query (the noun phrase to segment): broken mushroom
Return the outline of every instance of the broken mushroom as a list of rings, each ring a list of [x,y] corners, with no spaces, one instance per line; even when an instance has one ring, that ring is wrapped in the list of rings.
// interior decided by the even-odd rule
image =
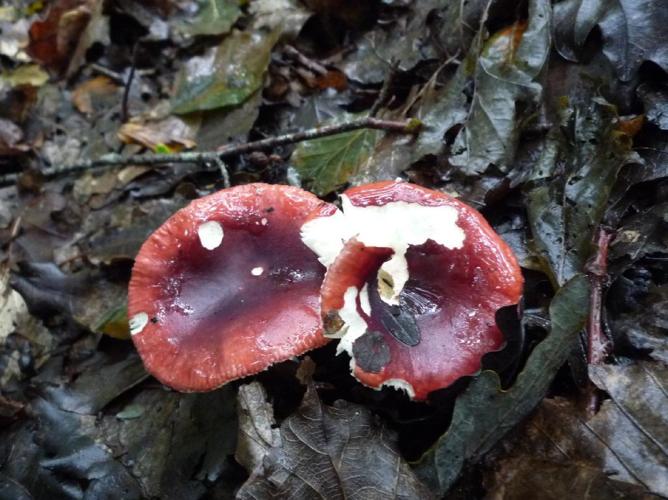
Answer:
[[[335,212],[335,207],[298,188],[280,185],[251,184],[223,190],[195,201],[176,213],[149,237],[137,256],[130,281],[128,311],[133,340],[149,372],[166,384],[181,391],[202,391],[214,389],[231,380],[262,371],[271,365],[325,344],[327,340],[322,334],[319,300],[320,289],[325,270],[313,251],[301,242],[300,231],[302,225],[314,217],[325,218]]]
[[[462,376],[473,374],[479,370],[483,354],[502,348],[504,339],[495,322],[495,313],[501,307],[518,303],[524,281],[513,253],[478,212],[467,205],[443,193],[402,182],[382,182],[349,189],[342,196],[342,211],[326,218],[316,218],[305,224],[302,233],[304,240],[329,268],[322,287],[322,313],[327,337],[340,338],[338,351],[350,353],[352,373],[363,384],[378,389],[386,385],[404,390],[414,399],[424,400],[431,391],[446,387]]]

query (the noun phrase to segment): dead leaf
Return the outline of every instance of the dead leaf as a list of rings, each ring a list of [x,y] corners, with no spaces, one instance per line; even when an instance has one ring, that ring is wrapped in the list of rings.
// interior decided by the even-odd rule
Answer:
[[[72,94],[72,102],[79,111],[84,114],[89,115],[94,112],[96,101],[101,98],[115,95],[120,87],[109,78],[105,76],[99,76],[82,83],[76,87]]]
[[[239,425],[237,447],[234,458],[250,472],[254,470],[261,464],[264,457],[270,449],[281,445],[281,439],[280,432],[276,425],[271,404],[267,402],[267,394],[263,386],[258,381],[239,387],[237,412],[238,410]]]
[[[534,497],[537,491],[541,491],[541,500],[561,500],[565,498],[595,500],[620,500],[639,499],[648,500],[654,497],[641,487],[616,480],[598,468],[577,463],[559,463],[531,458],[529,455],[503,460],[488,486],[487,500],[523,500]]]
[[[102,15],[102,10],[104,3],[94,0],[57,0],[50,8],[46,17],[33,23],[29,29],[30,41],[27,51],[30,56],[59,76],[66,72],[68,76],[74,73],[80,66],[84,59],[86,50],[96,41],[108,39],[108,28],[105,19]]]
[[[336,401],[332,407],[323,405],[312,385],[307,390],[299,410],[284,421],[280,428],[281,444],[268,450],[261,464],[237,493],[238,499],[277,498],[292,498],[296,499],[325,498],[329,500],[346,499],[354,500],[371,498],[386,499],[429,499],[433,496],[416,477],[408,465],[399,454],[396,446],[394,433],[374,420],[372,415],[366,408],[343,401]],[[267,426],[264,417],[260,425]],[[256,415],[265,415],[263,410]]]
[[[160,146],[167,146],[170,150],[177,151],[184,149],[190,149],[196,146],[195,138],[198,127],[190,122],[175,116],[171,116],[167,118],[156,122],[150,122],[142,123],[132,122],[124,124],[118,132],[118,136],[121,141],[127,144],[140,144],[154,151]]]

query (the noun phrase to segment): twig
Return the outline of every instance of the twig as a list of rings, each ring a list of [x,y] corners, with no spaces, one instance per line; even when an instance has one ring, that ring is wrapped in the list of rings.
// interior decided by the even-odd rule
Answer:
[[[609,354],[611,347],[611,343],[603,331],[602,324],[602,305],[603,291],[607,277],[607,265],[608,247],[613,237],[612,233],[603,228],[599,228],[596,238],[597,251],[593,258],[586,267],[587,274],[591,285],[589,314],[587,326],[588,338],[588,349],[587,356],[589,365],[601,364]]]
[[[399,60],[394,60],[390,62],[390,67],[377,98],[369,112],[369,116],[373,117],[377,115],[381,108],[387,101],[389,94],[399,68]]]
[[[326,126],[241,144],[224,146],[215,151],[193,151],[170,154],[143,154],[124,157],[118,154],[112,153],[93,160],[87,160],[76,164],[47,168],[40,173],[47,178],[95,168],[115,166],[140,165],[154,165],[170,163],[212,163],[218,165],[219,160],[252,152],[274,148],[280,146],[367,128],[407,134],[415,134],[419,132],[423,124],[420,120],[414,119],[403,121],[394,121],[384,120],[372,117],[365,117],[349,122]],[[0,176],[0,186],[14,183],[18,179],[19,173]]]
[[[138,43],[133,46],[132,55],[132,59],[131,66],[129,74],[125,87],[122,100],[121,113],[121,122],[123,123],[127,122],[129,117],[128,106],[129,96],[132,83],[135,75],[136,67],[136,56]]]

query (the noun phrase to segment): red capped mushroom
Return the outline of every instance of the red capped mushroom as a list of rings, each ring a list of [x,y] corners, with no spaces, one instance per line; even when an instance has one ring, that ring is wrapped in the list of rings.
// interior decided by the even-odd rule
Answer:
[[[181,391],[201,391],[214,389],[231,380],[262,371],[271,365],[325,344],[319,306],[319,293],[325,271],[316,254],[301,241],[300,232],[302,225],[314,217],[325,218],[335,212],[335,207],[298,188],[280,185],[251,184],[223,190],[195,201],[176,213],[149,237],[137,256],[130,283],[128,310],[133,340],[149,372],[166,384]]]
[[[326,335],[340,339],[339,350],[350,353],[353,373],[360,382],[374,388],[389,386],[405,390],[413,399],[424,400],[430,392],[449,385],[462,376],[473,374],[479,370],[483,354],[501,349],[504,339],[495,322],[495,313],[501,307],[518,303],[521,295],[523,280],[514,254],[476,210],[443,193],[402,182],[381,182],[349,189],[342,196],[342,211],[329,218],[314,219],[303,227],[304,241],[320,255],[323,262],[329,266],[322,288],[322,311]],[[333,250],[331,246],[342,240],[346,243]]]

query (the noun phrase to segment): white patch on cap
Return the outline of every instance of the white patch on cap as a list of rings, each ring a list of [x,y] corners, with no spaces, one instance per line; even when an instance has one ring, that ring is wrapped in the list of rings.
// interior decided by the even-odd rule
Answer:
[[[221,245],[224,235],[222,225],[215,221],[209,221],[200,225],[197,230],[200,241],[203,247],[208,250],[213,250]]]
[[[262,218],[260,222],[262,224],[260,225],[266,226],[268,223],[268,219],[266,218]]]
[[[344,323],[343,329],[334,336],[338,336],[338,333],[343,334],[337,348],[337,355],[346,350],[352,357],[352,346],[355,340],[363,335],[367,330],[368,325],[358,312],[357,307],[358,288],[351,286],[346,291],[344,295],[344,307],[337,312]]]
[[[132,318],[129,319],[130,334],[135,335],[141,332],[145,327],[148,324],[149,318],[148,314],[144,312],[136,313]]]
[[[262,267],[256,267],[251,270],[251,274],[254,276],[259,276],[263,274],[264,270]]]
[[[382,383],[380,387],[390,387],[400,391],[404,391],[411,399],[414,399],[415,395],[414,389],[410,383],[402,379],[390,379]]]

